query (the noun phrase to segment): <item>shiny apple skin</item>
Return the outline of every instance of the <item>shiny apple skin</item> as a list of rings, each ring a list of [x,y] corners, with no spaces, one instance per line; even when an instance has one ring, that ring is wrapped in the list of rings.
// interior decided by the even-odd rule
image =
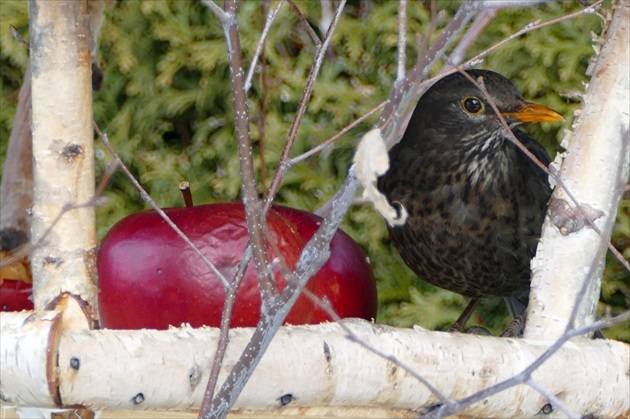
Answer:
[[[220,325],[225,294],[223,287],[216,276],[155,211],[143,211],[129,216],[118,222],[102,241],[97,258],[97,267],[99,275],[99,309],[101,325],[106,328],[119,329],[136,329],[145,328],[162,329],[187,323],[194,327]],[[230,282],[233,277],[248,241],[247,228],[243,204],[235,203],[201,205],[189,208],[172,208],[164,210],[177,226],[198,246],[201,251]],[[256,326],[260,318],[260,296],[255,268],[251,260],[236,298],[231,323],[232,327]],[[294,225],[273,211],[268,215],[267,224],[275,246],[267,242],[267,252],[273,260],[274,246],[281,253],[289,268],[294,270],[303,242]],[[291,324],[306,324],[312,321],[314,306],[305,296],[301,295],[285,321]],[[277,288],[282,290],[286,284],[277,267],[274,273]]]
[[[376,318],[378,305],[376,281],[371,267],[365,254],[357,243],[348,235],[339,228],[331,241],[330,249],[331,253],[329,259],[326,263],[311,280],[311,287],[319,298],[327,298],[337,315],[342,318],[353,317],[369,320]],[[309,241],[321,224],[322,218],[314,214],[288,207],[276,205],[272,208],[295,225],[305,243]],[[320,306],[316,305],[311,323],[315,324],[333,320]]]
[[[0,311],[12,311],[33,310],[34,306],[32,299],[32,284],[21,280],[7,279],[4,277],[0,284]]]

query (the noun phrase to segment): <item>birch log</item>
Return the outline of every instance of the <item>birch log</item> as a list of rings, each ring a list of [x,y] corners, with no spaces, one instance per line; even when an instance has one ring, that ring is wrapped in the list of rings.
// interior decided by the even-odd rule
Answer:
[[[58,339],[51,339],[45,332],[38,339],[25,331],[30,313],[1,313],[1,390],[5,404],[49,408],[54,407],[52,395],[28,396],[32,385],[41,388],[41,382],[28,378],[46,376],[46,366],[54,362],[56,376],[48,378],[57,382],[62,406],[81,405],[94,410],[124,409],[147,410],[161,409],[182,410],[199,409],[218,337],[218,330],[180,328],[166,331],[58,330]],[[265,410],[298,408],[370,407],[384,409],[421,410],[440,402],[435,395],[398,365],[371,352],[349,339],[339,324],[329,323],[316,326],[282,327],[235,405],[235,409]],[[427,380],[448,398],[458,399],[507,379],[520,372],[547,349],[547,343],[520,339],[507,339],[386,327],[356,320],[344,322],[358,338],[388,356],[393,357]],[[533,374],[533,380],[575,411],[584,415],[617,416],[630,413],[628,366],[630,362],[630,346],[619,342],[602,340],[580,340],[569,342]],[[466,409],[462,414],[483,417],[535,416],[548,401],[529,386],[517,385]],[[28,335],[30,347],[45,348],[51,359],[29,363],[30,372],[25,375],[15,361],[16,342]],[[250,339],[254,329],[232,329],[223,371],[229,371]],[[37,312],[32,316],[44,316],[48,313]]]
[[[606,41],[600,53],[584,98],[584,104],[576,121],[560,174],[567,188],[590,215],[600,211],[603,215],[593,222],[601,230],[601,236],[587,225],[573,232],[570,225],[582,224],[580,213],[562,188],[556,187],[551,203],[558,203],[559,211],[551,210],[543,228],[543,232],[537,255],[532,264],[534,274],[525,337],[532,339],[555,339],[562,335],[568,327],[579,327],[592,323],[599,296],[606,246],[610,236],[620,198],[627,180],[630,161],[629,139],[630,131],[630,76],[627,69],[630,64],[630,2],[620,0],[614,7]],[[575,324],[570,324],[571,314],[575,305],[579,305]],[[566,225],[570,222],[568,230],[562,233],[556,224]],[[585,293],[579,296],[586,281]]]
[[[57,391],[55,353],[49,351],[54,351],[58,346],[58,339],[60,335],[61,325],[59,312],[44,312],[34,313],[25,311],[17,314],[1,313],[0,318],[0,328],[2,339],[0,339],[0,390],[1,402],[24,406],[36,406],[41,405],[52,406],[60,404]]]
[[[79,301],[79,307],[96,310],[96,286],[90,279],[91,251],[96,247],[95,212],[92,204],[66,211],[66,207],[89,203],[94,197],[94,173],[90,42],[86,1],[63,1],[29,0],[29,13],[32,83],[32,117],[34,204],[33,208],[32,241],[36,244],[31,256],[35,308],[40,310],[52,305],[61,293],[66,293],[65,301]],[[49,231],[59,214],[64,214],[57,224]]]

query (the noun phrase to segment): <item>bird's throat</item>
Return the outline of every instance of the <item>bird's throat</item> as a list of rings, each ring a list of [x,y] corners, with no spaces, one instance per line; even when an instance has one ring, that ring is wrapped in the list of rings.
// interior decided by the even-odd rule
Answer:
[[[468,147],[463,156],[463,160],[468,179],[470,183],[471,187],[480,191],[485,191],[509,181],[510,173],[510,161],[512,160],[514,151],[510,144],[508,139],[504,137],[502,131],[495,131],[491,135],[487,135],[482,138],[478,138],[470,142]]]

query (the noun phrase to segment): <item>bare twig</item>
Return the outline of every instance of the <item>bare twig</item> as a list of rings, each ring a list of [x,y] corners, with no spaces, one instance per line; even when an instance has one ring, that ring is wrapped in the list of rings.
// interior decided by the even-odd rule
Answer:
[[[197,247],[179,228],[157,204],[149,195],[135,178],[123,162],[110,143],[107,135],[101,131],[97,124],[94,122],[94,127],[104,145],[112,155],[117,163],[128,178],[139,192],[143,200],[151,206],[167,223],[188,246],[202,259],[205,264],[217,277],[225,288],[227,288],[229,284],[223,275],[201,252]]]
[[[299,128],[307,107],[317,75],[321,67],[327,49],[330,44],[334,31],[340,19],[346,0],[341,0],[335,13],[333,20],[323,41],[319,46],[315,58],[314,63],[310,70],[306,85],[292,124],[290,128],[288,136],[275,173],[267,195],[265,199],[264,212],[266,214],[270,207],[272,202],[280,187],[283,176],[287,169],[287,163]]]
[[[607,243],[608,248],[623,265],[630,270],[630,266],[623,256],[613,245],[607,238],[603,237],[603,232],[588,215],[587,212],[566,185],[563,180],[554,170],[551,170],[546,166],[518,140],[509,127],[503,116],[499,111],[484,85],[470,76],[459,67],[456,69],[478,87],[493,109],[498,118],[504,127],[509,140],[522,152],[554,181],[567,195],[591,229],[592,229],[599,235],[600,239]]]
[[[67,213],[75,209],[79,209],[93,207],[95,208],[102,205],[105,200],[95,195],[91,199],[86,202],[78,204],[66,203],[60,210],[58,214],[35,243],[29,246],[27,245],[21,246],[8,257],[0,261],[0,268],[4,268],[18,262],[23,258],[27,256],[34,250],[44,246],[48,237],[52,232],[56,226]]]
[[[297,6],[293,0],[287,0],[289,4],[298,17],[301,25],[302,25],[316,46],[319,48],[322,42],[319,38]]]
[[[252,254],[259,280],[259,286],[261,293],[262,313],[267,312],[269,303],[274,300],[275,291],[271,274],[262,230],[264,222],[256,189],[249,123],[249,112],[246,99],[245,84],[242,67],[242,56],[238,29],[237,8],[235,0],[225,0],[225,9],[226,19],[221,19],[222,26],[226,37],[226,43],[232,80],[233,100],[241,170],[242,200],[244,204],[250,240],[240,262],[237,275],[231,285],[226,290],[227,300],[224,304],[221,326],[221,332],[211,371],[211,376],[207,384],[199,415],[201,417],[209,417],[213,405],[215,389],[222,362],[229,340],[229,329],[235,297]]]
[[[465,398],[457,400],[450,404],[441,406],[433,412],[425,417],[429,418],[440,418],[451,415],[471,405],[507,389],[527,382],[531,377],[532,373],[536,370],[550,358],[567,342],[573,337],[585,334],[620,323],[626,322],[630,320],[630,311],[612,318],[607,318],[593,323],[580,328],[569,331],[562,336],[557,340],[542,354],[520,373],[515,376]]]
[[[320,227],[305,247],[298,262],[295,272],[295,276],[300,281],[290,280],[279,298],[275,299],[273,303],[268,306],[268,310],[261,313],[261,320],[241,356],[212,402],[210,408],[205,411],[204,418],[224,417],[242,390],[290,309],[300,294],[306,282],[327,260],[329,252],[329,244],[345,213],[358,187],[353,168],[351,168],[348,177],[335,197],[337,205],[333,206],[330,217],[324,219]]]
[[[218,382],[218,378],[227,349],[229,341],[229,332],[232,314],[237,293],[247,268],[248,264],[240,263],[234,279],[226,291],[226,297],[222,311],[219,338],[217,342],[217,346],[213,360],[210,374],[202,402],[202,410],[207,408],[210,404],[214,396],[214,391]],[[242,255],[242,259],[250,260],[252,255],[252,246],[248,245]]]
[[[10,30],[11,33],[14,39],[23,44],[26,48],[30,48],[30,46],[28,42],[24,40],[24,39],[19,32],[16,27],[10,24],[9,26]]]
[[[226,12],[229,17],[223,24],[226,37],[233,91],[233,101],[240,162],[242,197],[245,209],[250,240],[253,246],[253,257],[260,284],[260,289],[263,296],[262,303],[264,308],[266,303],[275,293],[273,282],[268,265],[269,260],[262,232],[262,225],[264,218],[261,214],[260,202],[256,188],[249,124],[249,111],[244,86],[244,80],[242,66],[242,56],[240,44],[240,37],[238,31],[237,8],[235,0],[226,0],[225,5]]]
[[[264,28],[249,69],[245,82],[245,86],[244,88],[246,92],[250,90],[253,76],[258,60],[261,55],[266,38],[279,10],[284,3],[284,0],[281,0],[273,10],[266,16]]]
[[[262,220],[270,207],[271,200],[266,201],[269,203],[262,212],[251,214],[248,210],[248,202],[255,193],[253,170],[253,165],[251,161],[251,143],[247,124],[248,112],[244,94],[240,91],[244,87],[238,85],[242,83],[242,71],[240,67],[241,54],[236,23],[235,5],[231,2],[226,2],[226,9],[233,18],[222,21],[228,44],[228,50],[230,54],[230,67],[232,72],[234,92],[235,111],[239,141],[239,153],[241,157],[241,164],[243,191],[243,198],[248,216],[248,228],[250,235],[250,241],[239,265],[239,270],[244,270],[249,261],[253,244],[253,252],[256,263],[256,243],[258,239],[252,235],[253,231],[250,227],[250,218],[260,217],[256,225],[252,226],[256,234],[261,233],[259,228],[256,232],[256,227],[260,228]],[[213,365],[212,377],[209,381],[200,413],[200,417],[207,417],[217,406],[216,397],[210,405],[208,402],[212,396],[220,367],[220,362],[225,352],[225,346],[217,349],[217,353]],[[322,52],[320,60],[316,60],[316,70],[311,72],[309,93],[306,98],[301,114],[299,110],[296,119],[301,119],[316,75],[323,59],[323,53],[330,41],[330,34],[327,34],[327,42],[318,48]],[[261,287],[263,308],[262,312],[263,318],[272,309],[273,303],[276,299],[271,292],[265,292],[263,283],[267,281],[261,281]],[[258,361],[256,361],[249,369],[241,370],[235,366],[231,373],[230,377],[243,373],[247,378],[252,373]],[[223,319],[222,324],[222,342],[227,345],[229,329],[229,320]],[[236,387],[227,390],[235,399],[240,392],[241,388]],[[232,309],[227,307],[233,300],[229,300],[224,307],[224,316],[229,314],[225,312]],[[260,277],[259,265],[261,261],[259,256],[256,266]],[[264,267],[269,274],[266,254]],[[272,337],[277,327],[269,332]],[[226,388],[227,380],[222,387],[222,392]],[[282,323],[286,312],[278,325]],[[235,296],[237,287],[232,292]],[[265,349],[261,347],[261,352]]]
[[[581,415],[573,411],[567,407],[553,394],[548,391],[544,388],[539,385],[530,377],[523,383],[528,385],[537,391],[542,395],[554,406],[560,409],[567,417],[572,418],[577,418],[581,416]]]
[[[406,67],[406,31],[407,9],[407,0],[399,0],[398,23],[398,48],[397,71],[397,76],[396,80],[399,81],[403,79],[405,75]]]
[[[287,163],[288,167],[292,166],[316,154],[322,150],[327,146],[361,123],[368,118],[377,111],[383,108],[387,102],[381,102],[381,103],[345,127],[337,133],[331,137],[321,143],[315,147],[304,153],[291,159]]]
[[[443,70],[447,70],[462,62],[469,48],[476,42],[480,35],[484,32],[486,28],[498,13],[499,9],[493,9],[491,10],[485,10],[478,14],[461,40],[453,50],[449,57],[449,59]]]
[[[544,22],[535,21],[525,26],[525,27],[480,53],[470,59],[460,67],[466,68],[467,64],[479,62],[484,57],[493,51],[511,41],[529,32],[548,26],[564,21],[569,20],[581,15],[595,13],[601,6],[604,0],[600,0],[595,3],[581,10]],[[507,2],[514,4],[515,2]],[[456,71],[455,69],[450,72]]]
[[[269,79],[267,69],[267,62],[265,48],[262,48],[260,56],[261,64],[261,97],[260,112],[258,116],[257,124],[259,132],[258,146],[259,146],[260,169],[261,173],[261,188],[262,196],[265,197],[267,193],[268,175],[265,154],[266,132],[266,121],[268,110]],[[262,4],[262,11],[266,16],[271,0],[264,0]],[[263,25],[267,26],[267,21],[265,21]]]
[[[51,233],[64,215],[73,209],[78,208],[85,208],[92,205],[96,208],[104,204],[107,201],[101,195],[110,178],[115,171],[118,165],[117,161],[113,160],[106,166],[104,174],[101,180],[95,189],[95,193],[93,198],[86,202],[81,204],[68,204],[62,207],[59,213],[37,241],[37,242],[31,245],[26,245],[20,246],[12,252],[10,256],[0,261],[0,269],[4,268],[19,261],[26,256],[33,250],[40,247]]]

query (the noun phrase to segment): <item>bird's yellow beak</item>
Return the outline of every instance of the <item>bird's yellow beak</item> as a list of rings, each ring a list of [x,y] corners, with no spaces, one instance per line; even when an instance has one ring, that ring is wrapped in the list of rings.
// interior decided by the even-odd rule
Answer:
[[[553,122],[564,121],[565,119],[561,114],[551,109],[541,105],[525,102],[523,107],[522,107],[515,112],[505,113],[501,114],[506,118],[510,117],[516,119],[521,122],[527,123],[534,122]]]

